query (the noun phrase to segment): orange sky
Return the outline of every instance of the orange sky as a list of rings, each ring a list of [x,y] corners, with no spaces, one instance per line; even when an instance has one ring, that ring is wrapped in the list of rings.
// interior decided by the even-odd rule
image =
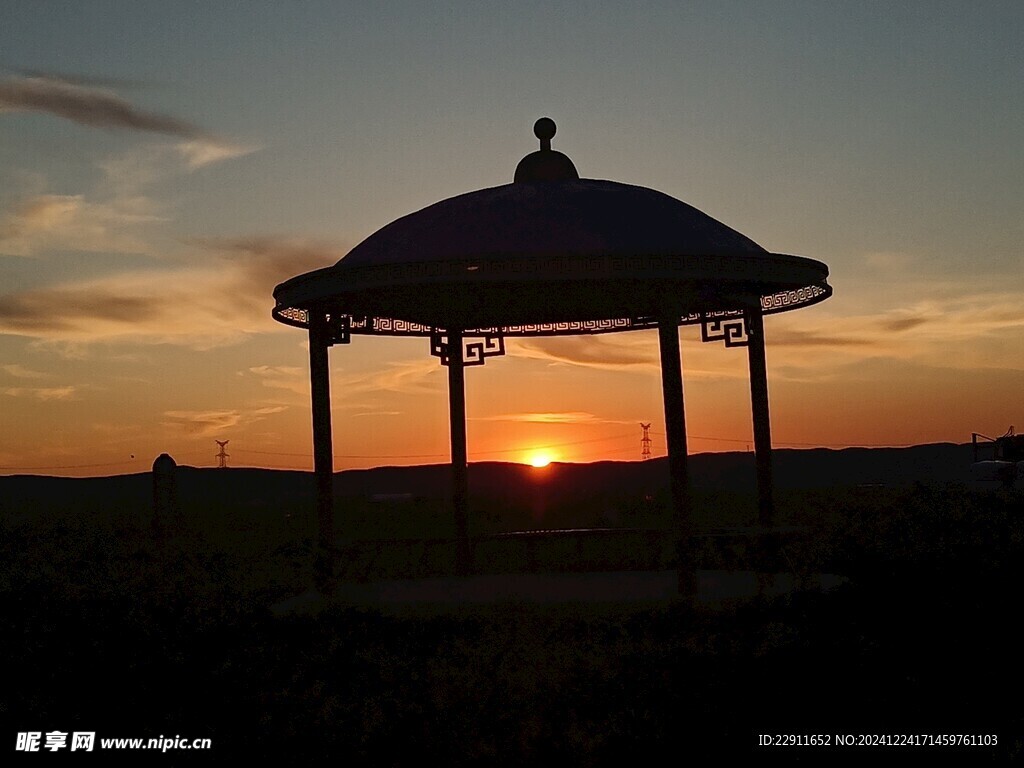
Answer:
[[[100,1],[60,12],[13,10],[0,33],[0,472],[97,475],[147,470],[158,453],[169,452],[182,464],[214,466],[217,440],[230,440],[231,465],[311,468],[308,362],[303,333],[271,321],[272,287],[289,276],[334,263],[363,238],[398,217],[454,194],[510,182],[517,160],[537,147],[530,126],[545,113],[559,124],[554,146],[572,157],[582,176],[645,185],[684,200],[773,251],[809,256],[829,264],[835,295],[821,305],[765,319],[773,435],[776,446],[892,445],[969,440],[972,430],[995,435],[1024,422],[1024,259],[1024,161],[1018,134],[1024,115],[1019,49],[1024,13],[1017,3],[872,8],[725,3],[628,11],[620,4],[530,4],[514,13],[493,7],[393,7],[343,14],[334,3],[311,3],[294,14],[271,2],[254,14],[222,6],[187,16],[156,3],[111,7]],[[646,331],[606,336],[508,341],[506,356],[467,371],[469,459],[526,461],[543,445],[557,461],[640,458],[640,422],[652,422],[653,454],[665,453],[656,333]],[[426,339],[358,338],[331,351],[336,468],[445,461],[449,449],[445,376]],[[681,329],[690,451],[745,450],[752,437],[745,350],[700,343],[698,328]]]

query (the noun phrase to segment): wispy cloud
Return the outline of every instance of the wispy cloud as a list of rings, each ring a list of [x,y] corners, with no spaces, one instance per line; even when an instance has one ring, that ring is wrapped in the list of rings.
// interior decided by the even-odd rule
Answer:
[[[900,317],[882,320],[880,324],[884,331],[899,332],[913,329],[928,322],[930,318],[922,317]]]
[[[70,194],[49,192],[47,180],[37,175],[26,177],[21,184],[10,186],[6,191],[13,194],[5,211],[0,211],[0,254],[25,257],[44,256],[57,252],[131,253],[162,257],[174,255],[175,247],[170,246],[166,229],[159,226],[172,220],[173,208],[151,196],[149,189],[156,183],[251,150],[219,139],[185,142],[176,146],[163,143],[152,143],[122,151],[96,162],[101,176],[91,189]],[[18,186],[24,188],[22,194],[17,194]]]
[[[271,376],[277,376],[296,377],[304,374],[304,369],[297,366],[274,366],[262,365],[251,367],[247,370],[253,374],[266,377]]]
[[[258,150],[258,146],[230,142],[222,139],[207,138],[203,139],[194,139],[177,144],[175,148],[190,169],[198,169],[214,163],[246,155]]]
[[[101,88],[92,83],[74,82],[52,76],[11,77],[0,82],[0,109],[8,111],[48,113],[86,126],[110,129],[122,129],[152,132],[189,139],[205,138],[207,134],[192,123],[167,115],[140,109],[107,88]]]
[[[904,307],[859,315],[831,316],[817,308],[770,318],[765,324],[770,373],[798,380],[828,380],[836,377],[836,371],[869,360],[911,361],[952,370],[1011,368],[1024,368],[1024,309],[1015,293],[999,291],[965,291],[959,295],[950,293],[943,287],[940,295],[909,302]]]
[[[215,434],[219,435],[224,431],[236,426],[242,421],[242,413],[237,410],[215,410],[211,411],[165,411],[164,416],[166,420],[164,426],[174,429],[180,429],[189,434],[204,436]]]
[[[632,332],[614,336],[588,336],[510,339],[506,348],[509,354],[514,356],[589,367],[608,369],[657,369],[659,360],[656,340]]]
[[[309,382],[305,370],[299,367],[287,366],[274,366],[262,365],[249,368],[247,372],[259,378],[263,386],[270,388],[286,390],[301,395],[307,399],[309,395]]]
[[[189,241],[204,251],[203,258],[204,264],[212,254],[225,269],[236,269],[242,272],[250,285],[262,291],[269,285],[271,289],[284,280],[298,273],[329,266],[339,260],[348,251],[344,246],[311,239],[295,238],[267,235],[233,238],[213,238],[197,239]]]
[[[33,370],[16,363],[14,364],[8,364],[0,366],[0,369],[7,373],[7,374],[16,378],[31,379],[48,378],[49,374]]]
[[[633,421],[615,420],[600,417],[588,412],[569,411],[565,412],[520,412],[470,418],[475,421],[489,421],[523,423],[560,424],[578,425],[583,424],[633,424]]]
[[[42,401],[65,400],[77,399],[76,396],[77,387],[73,386],[66,386],[64,387],[38,388],[19,387],[2,389],[3,394],[12,397],[37,399]]]
[[[49,114],[84,126],[112,130],[128,130],[172,136],[182,140],[178,147],[189,166],[195,168],[214,162],[251,153],[256,148],[235,143],[207,132],[195,124],[173,116],[140,108],[114,92],[110,86],[124,86],[123,81],[39,73],[25,74],[29,76],[12,77],[0,82],[0,112],[21,112]]]
[[[127,424],[98,422],[91,425],[92,430],[107,438],[124,438],[136,436],[142,433],[143,427],[137,424]]]
[[[220,436],[233,428],[250,424],[261,420],[269,415],[286,410],[287,406],[274,406],[248,410],[209,410],[205,411],[185,410],[165,411],[163,426],[173,430],[180,430],[190,435],[207,437]]]
[[[943,314],[934,303],[925,301],[917,303],[910,308],[900,308],[887,313],[878,319],[877,327],[886,332],[897,333],[911,330],[930,322],[938,320],[941,324]]]
[[[81,195],[65,195],[43,194],[23,200],[0,219],[0,253],[19,256],[33,256],[54,249],[90,252],[143,253],[149,250],[145,242],[133,229],[138,225],[162,220],[142,198],[131,201],[89,202]]]
[[[364,374],[353,374],[334,377],[335,385],[349,396],[360,394],[385,392],[426,394],[438,392],[442,386],[442,373],[444,369],[434,357],[422,360],[392,363],[385,370]]]
[[[781,346],[794,347],[823,347],[827,348],[844,347],[857,347],[868,346],[873,343],[873,339],[844,335],[840,333],[823,333],[811,330],[804,330],[797,328],[787,328],[771,334],[767,342],[773,347]]]
[[[11,69],[2,67],[22,77],[40,79],[66,83],[75,85],[117,89],[132,89],[151,85],[152,83],[134,79],[96,76],[32,69]]]
[[[884,273],[905,272],[911,269],[922,260],[919,255],[901,251],[878,251],[865,253],[861,256],[864,265],[871,270]]]
[[[835,314],[835,306],[825,305],[804,311],[770,316],[765,322],[770,376],[802,381],[823,381],[835,378],[838,369],[866,359],[911,360],[952,369],[1024,367],[1024,307],[1016,294],[1005,291],[974,290],[961,284],[959,293],[946,283],[921,285],[919,295],[901,307],[850,315]],[[618,371],[656,372],[660,366],[656,335],[638,332],[596,337],[565,337],[508,340],[506,347],[511,355],[562,364]],[[748,377],[745,351],[724,348],[721,343],[701,344],[697,327],[685,327],[680,330],[684,373],[687,382]],[[1007,349],[1015,349],[1022,354],[1007,354]]]
[[[326,265],[340,258],[339,250],[309,242],[267,237],[201,242],[205,252],[204,265],[126,273],[86,281],[43,287],[0,297],[0,332],[53,341],[78,342],[127,340],[150,343],[172,343],[203,349],[239,341],[249,334],[282,329],[270,317],[273,286],[294,274]]]

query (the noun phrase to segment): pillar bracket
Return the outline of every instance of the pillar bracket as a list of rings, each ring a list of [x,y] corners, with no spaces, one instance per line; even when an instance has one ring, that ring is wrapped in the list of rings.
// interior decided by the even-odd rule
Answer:
[[[351,328],[351,317],[346,314],[340,315],[331,313],[327,315],[327,329],[326,340],[327,346],[332,346],[335,344],[349,344],[351,340],[350,330]]]
[[[744,347],[749,345],[749,336],[747,324],[743,314],[729,313],[701,314],[700,319],[702,341],[706,343],[720,341],[724,341],[726,347]]]
[[[504,337],[498,334],[463,339],[462,362],[463,366],[476,366],[485,364],[487,357],[501,356],[505,354]],[[443,366],[449,366],[449,338],[447,334],[441,333],[433,333],[430,337],[431,346],[430,351],[431,355],[439,358]]]

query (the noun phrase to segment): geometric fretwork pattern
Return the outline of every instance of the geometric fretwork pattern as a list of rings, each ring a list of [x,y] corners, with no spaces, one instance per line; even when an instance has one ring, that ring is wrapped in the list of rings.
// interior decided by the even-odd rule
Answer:
[[[718,316],[703,315],[701,321],[701,336],[703,342],[724,341],[726,347],[737,347],[748,346],[749,340],[745,319],[742,313],[728,314],[723,313]]]
[[[763,314],[770,314],[801,306],[811,305],[827,298],[832,295],[832,288],[826,284],[824,286],[818,285],[811,285],[797,289],[777,293],[762,297],[761,302]]]
[[[568,335],[584,335],[657,328],[658,319],[650,316],[630,317],[500,326],[463,330],[465,339],[481,339],[478,351],[464,348],[467,364],[481,364],[485,357],[504,353],[503,337],[534,337]],[[445,330],[399,318],[349,315],[328,313],[333,343],[347,343],[351,335],[417,336],[424,337],[444,336]],[[678,325],[701,325],[704,341],[724,341],[727,346],[743,346],[746,342],[746,329],[742,319],[744,310],[735,308],[680,314]],[[819,285],[813,285],[760,297],[762,314],[767,315],[816,304],[832,295],[832,288],[825,282]],[[278,305],[272,312],[277,320],[296,327],[309,328],[309,312],[303,308]]]
[[[462,338],[462,358],[464,366],[472,366],[483,365],[488,357],[501,356],[505,354],[504,337],[499,334],[490,334],[485,336]],[[430,351],[433,356],[439,357],[443,366],[449,365],[449,343],[447,334],[435,333],[430,336],[431,347]]]

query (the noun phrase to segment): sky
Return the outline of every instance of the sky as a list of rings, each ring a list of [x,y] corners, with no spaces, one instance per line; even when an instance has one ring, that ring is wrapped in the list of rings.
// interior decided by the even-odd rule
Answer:
[[[969,441],[972,431],[995,436],[1024,421],[1024,150],[1024,5],[1018,2],[582,2],[350,3],[51,2],[6,0],[0,8],[0,474],[106,475],[145,471],[165,451],[182,464],[213,466],[217,440],[227,440],[231,466],[312,467],[306,335],[270,319],[273,287],[288,277],[334,263],[365,237],[400,216],[462,192],[509,183],[519,158],[536,148],[532,123],[546,114],[559,125],[553,146],[571,157],[582,176],[648,186],[685,201],[775,252],[807,256],[827,263],[835,296],[814,307],[765,318],[773,442],[780,448]],[[653,455],[665,454],[656,331],[601,336],[508,341],[507,355],[466,371],[469,460],[530,461],[538,451],[560,461],[639,460],[642,421],[652,423]],[[425,339],[356,338],[330,355],[336,469],[446,461],[448,449],[446,376]],[[680,329],[690,452],[748,450],[752,432],[745,350],[701,343],[697,327]]]

